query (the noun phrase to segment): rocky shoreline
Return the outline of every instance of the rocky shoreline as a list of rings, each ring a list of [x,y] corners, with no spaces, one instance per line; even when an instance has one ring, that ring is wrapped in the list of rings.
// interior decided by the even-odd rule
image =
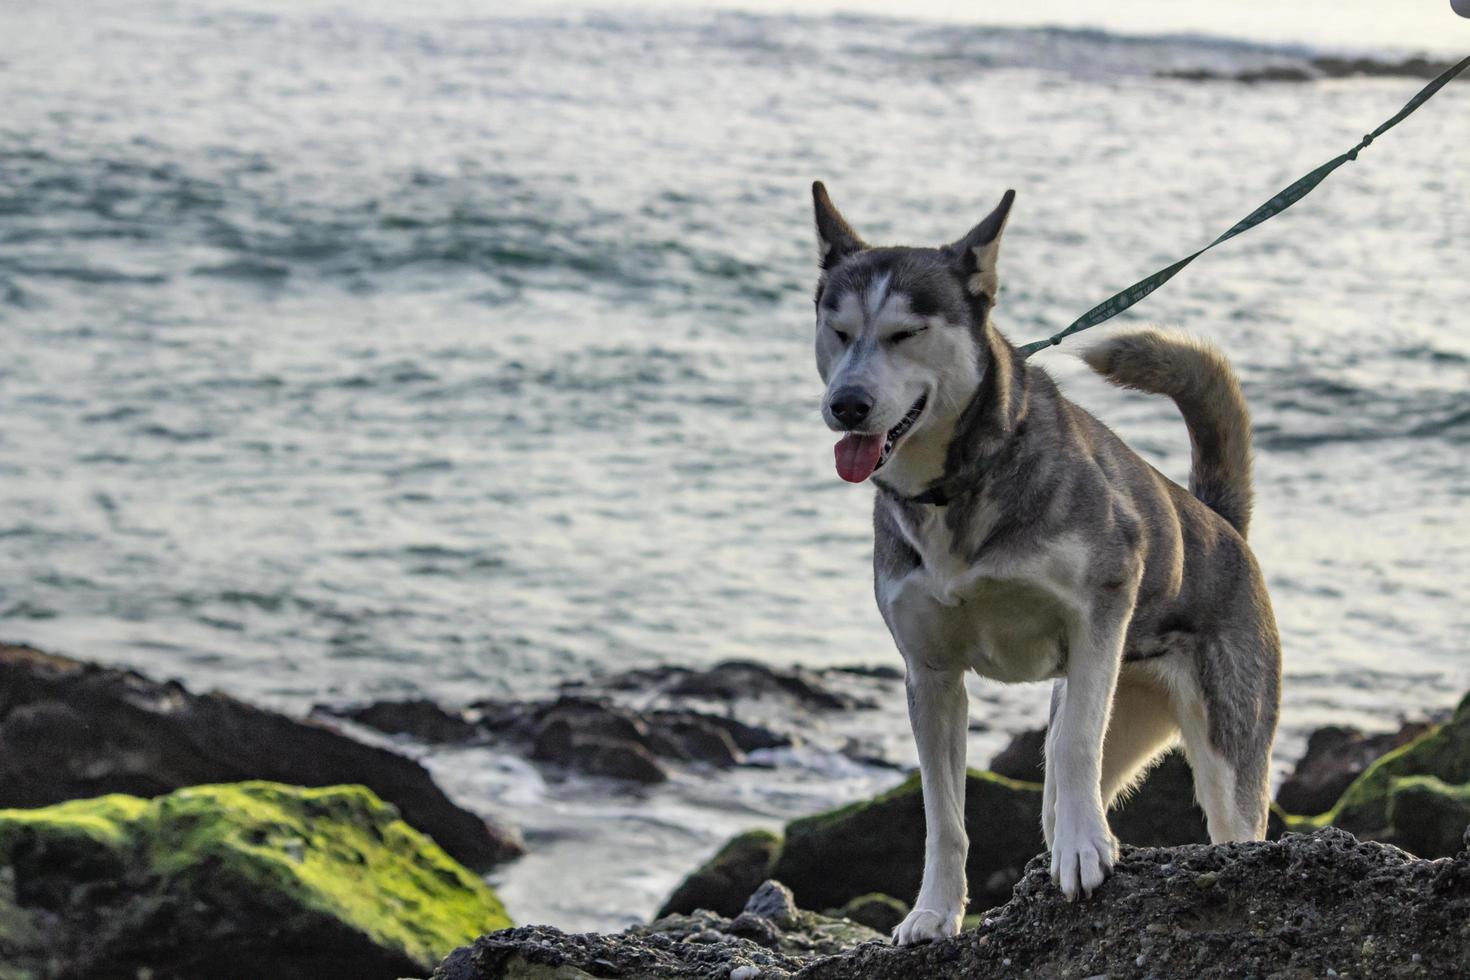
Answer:
[[[1449,964],[1470,962],[1470,696],[1449,715],[1380,734],[1322,728],[1279,791],[1268,842],[1209,848],[1183,756],[1169,755],[1110,820],[1125,849],[1117,872],[1093,901],[1068,906],[1046,879],[1039,828],[1041,732],[1020,732],[987,770],[971,770],[967,795],[972,907],[961,937],[929,947],[896,951],[881,939],[906,912],[921,865],[923,807],[916,774],[880,795],[766,830],[738,833],[672,891],[653,923],[614,934],[568,935],[544,925],[514,929],[500,899],[478,874],[525,851],[515,830],[452,802],[417,761],[352,736],[368,729],[433,745],[476,746],[526,759],[554,780],[578,775],[632,786],[774,765],[773,755],[820,737],[849,759],[874,762],[872,748],[851,734],[875,699],[893,693],[900,679],[894,671],[777,669],[734,661],[703,671],[664,667],[564,686],[548,698],[446,706],[420,700],[320,707],[305,720],[27,647],[0,646],[0,808],[0,889],[0,979],[81,977],[428,977],[722,977],[1199,976],[1451,975]],[[810,726],[802,718],[856,718],[846,730]]]

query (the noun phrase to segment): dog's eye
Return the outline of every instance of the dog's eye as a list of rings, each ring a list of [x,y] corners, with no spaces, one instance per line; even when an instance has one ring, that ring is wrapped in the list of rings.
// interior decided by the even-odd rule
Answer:
[[[841,344],[846,345],[851,342],[851,336],[847,333],[833,328],[832,331]]]
[[[887,339],[892,344],[897,344],[914,337],[923,332],[928,327],[920,327],[915,329],[897,332],[891,335]]]

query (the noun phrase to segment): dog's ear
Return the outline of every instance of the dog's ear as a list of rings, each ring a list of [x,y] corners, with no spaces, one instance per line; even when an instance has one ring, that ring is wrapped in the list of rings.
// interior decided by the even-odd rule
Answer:
[[[868,247],[854,231],[833,205],[822,181],[817,181],[812,185],[819,253],[819,263],[824,277],[846,258]]]
[[[1015,196],[1014,190],[1007,190],[994,210],[965,236],[946,249],[958,267],[968,292],[973,300],[983,300],[987,307],[994,305],[999,285],[997,261],[1001,237]]]

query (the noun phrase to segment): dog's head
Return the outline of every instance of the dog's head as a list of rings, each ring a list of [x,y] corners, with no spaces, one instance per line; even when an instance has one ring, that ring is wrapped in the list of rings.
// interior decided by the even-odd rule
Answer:
[[[938,248],[869,247],[837,212],[820,181],[813,188],[821,270],[816,295],[816,356],[819,373],[827,386],[821,410],[828,427],[844,434],[835,449],[837,472],[845,481],[862,482],[909,447],[950,428],[976,389],[988,358],[988,316],[998,293],[997,258],[1000,240],[1015,193],[1008,190],[995,210],[958,241]]]

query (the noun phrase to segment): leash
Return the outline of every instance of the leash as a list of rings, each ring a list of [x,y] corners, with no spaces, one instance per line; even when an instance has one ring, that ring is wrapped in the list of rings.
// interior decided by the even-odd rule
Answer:
[[[1090,310],[1057,334],[1017,348],[1023,357],[1029,357],[1036,352],[1061,343],[1066,337],[1104,322],[1139,302],[1165,283],[1206,251],[1252,228],[1285,210],[1308,194],[1338,167],[1357,158],[1359,151],[1371,145],[1373,141],[1409,116],[1450,81],[1470,66],[1469,56],[1431,81],[1396,114],[1363,138],[1356,146],[1305,175],[1271,198],[1253,212],[1203,248],[1115,294]]]

